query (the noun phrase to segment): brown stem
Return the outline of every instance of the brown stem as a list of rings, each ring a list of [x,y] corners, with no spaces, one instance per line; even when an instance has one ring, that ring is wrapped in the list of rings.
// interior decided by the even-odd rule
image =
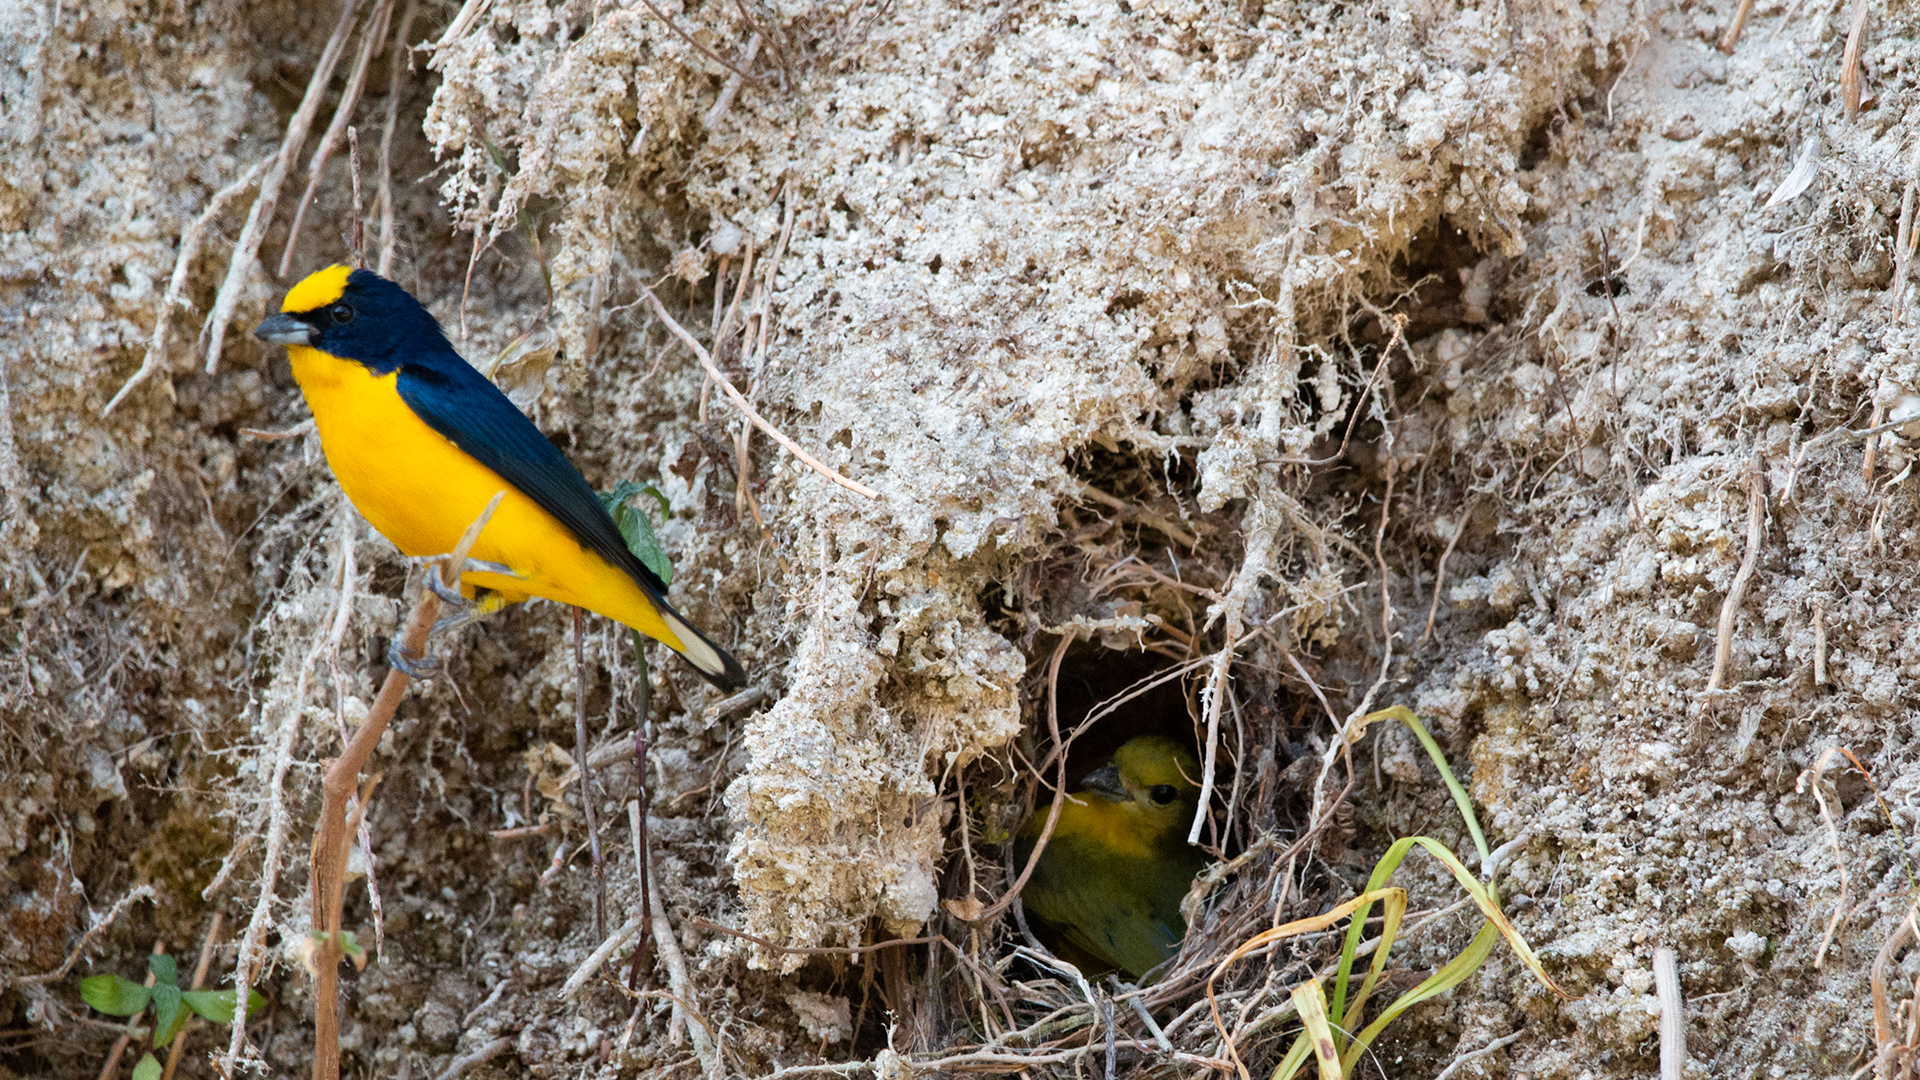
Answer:
[[[374,753],[412,679],[405,672],[391,668],[366,719],[339,757],[326,761],[323,784],[323,802],[314,842],[310,875],[313,883],[314,920],[319,936],[314,953],[316,967],[314,1080],[339,1080],[338,966],[341,958],[340,927],[344,897],[348,825],[346,813],[347,800],[357,787],[359,774]],[[428,636],[438,615],[439,597],[424,587],[402,635],[402,652],[424,658]],[[468,553],[506,494],[499,491],[463,536],[440,570],[447,587],[456,587]]]
[[[576,759],[580,774],[580,798],[591,850],[594,880],[594,918],[596,947],[606,939],[605,890],[604,860],[599,837],[592,785],[586,724],[586,700],[587,688],[583,646],[584,628],[584,614],[580,608],[572,607],[574,660],[576,668]]]

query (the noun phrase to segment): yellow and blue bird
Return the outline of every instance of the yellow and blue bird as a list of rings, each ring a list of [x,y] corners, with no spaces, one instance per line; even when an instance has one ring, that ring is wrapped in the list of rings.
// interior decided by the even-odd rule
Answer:
[[[335,265],[311,274],[288,292],[280,311],[254,330],[256,338],[287,347],[293,372],[310,407],[326,458],[343,490],[368,521],[408,556],[447,555],[497,492],[506,496],[474,545],[461,577],[461,594],[489,609],[537,596],[601,613],[675,649],[707,680],[726,690],[744,686],[746,673],[735,659],[682,617],[667,601],[665,583],[632,553],[593,489],[572,464],[504,394],[458,355],[431,314],[400,286],[367,270]],[[395,651],[389,656],[402,670],[419,671]]]
[[[1058,820],[1020,897],[1034,930],[1056,953],[1089,974],[1117,968],[1139,979],[1169,959],[1187,931],[1179,906],[1208,857],[1185,840],[1199,802],[1199,765],[1191,749],[1162,736],[1138,736],[1123,744],[1105,765],[1086,776],[1064,800]],[[1048,816],[1040,810],[1021,829],[1015,841],[1015,867],[1025,867]]]

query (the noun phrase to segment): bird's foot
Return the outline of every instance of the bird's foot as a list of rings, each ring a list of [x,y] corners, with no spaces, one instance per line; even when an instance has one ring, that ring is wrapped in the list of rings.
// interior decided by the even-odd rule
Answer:
[[[387,654],[387,660],[390,667],[416,679],[431,679],[439,673],[442,667],[441,663],[430,655],[423,654],[419,660],[409,659],[400,639],[396,638],[390,644]]]

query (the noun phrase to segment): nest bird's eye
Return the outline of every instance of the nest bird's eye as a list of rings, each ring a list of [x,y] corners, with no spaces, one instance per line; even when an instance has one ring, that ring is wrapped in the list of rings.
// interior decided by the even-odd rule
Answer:
[[[334,304],[328,310],[329,316],[334,324],[344,324],[352,321],[356,314],[355,310],[351,304],[343,301]]]
[[[1174,786],[1165,784],[1153,786],[1149,792],[1150,797],[1155,804],[1165,805],[1174,801],[1178,795]]]

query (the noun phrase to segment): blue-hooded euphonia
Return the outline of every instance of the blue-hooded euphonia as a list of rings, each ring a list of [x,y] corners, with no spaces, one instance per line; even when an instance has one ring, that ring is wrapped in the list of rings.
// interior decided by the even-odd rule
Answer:
[[[1063,803],[1057,823],[1020,897],[1036,932],[1061,956],[1090,973],[1118,968],[1138,979],[1168,960],[1187,930],[1179,906],[1208,857],[1185,840],[1198,804],[1199,765],[1191,750],[1163,736],[1138,736],[1123,744],[1105,765],[1086,776]],[[1048,815],[1037,811],[1020,830],[1015,843],[1015,868],[1025,867]]]
[[[294,375],[310,407],[326,458],[346,494],[369,522],[408,556],[446,555],[498,491],[506,496],[473,547],[461,583],[467,597],[486,596],[488,608],[537,596],[601,613],[676,649],[709,681],[726,690],[745,685],[745,672],[735,659],[689,623],[667,602],[662,579],[634,556],[592,488],[568,460],[505,395],[457,354],[435,319],[403,288],[367,270],[336,265],[309,275],[288,293],[280,311],[253,331],[260,340],[287,346]]]

